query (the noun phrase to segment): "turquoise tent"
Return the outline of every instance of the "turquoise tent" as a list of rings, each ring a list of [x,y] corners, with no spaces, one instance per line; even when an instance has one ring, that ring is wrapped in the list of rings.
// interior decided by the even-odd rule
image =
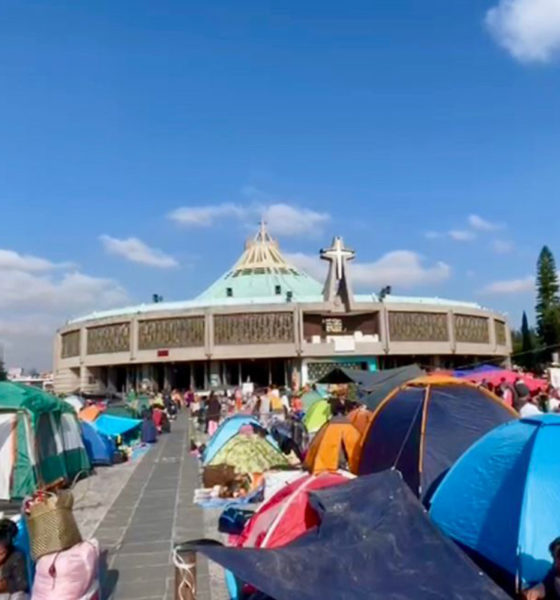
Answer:
[[[550,414],[521,419],[498,427],[487,434],[467,450],[448,473],[433,497],[430,512],[432,518],[442,531],[496,568],[498,574],[506,574],[512,583],[516,578],[526,584],[542,580],[552,565],[548,547],[551,541],[560,535],[560,462],[557,457],[560,446],[560,416]]]
[[[139,428],[142,422],[142,420],[103,414],[101,414],[92,424],[96,429],[96,430],[105,435],[113,437],[130,435],[135,429]]]
[[[219,450],[232,438],[238,433],[243,426],[250,425],[257,427],[262,427],[256,418],[247,414],[235,414],[223,421],[213,435],[208,441],[202,457],[203,464],[210,462]]]

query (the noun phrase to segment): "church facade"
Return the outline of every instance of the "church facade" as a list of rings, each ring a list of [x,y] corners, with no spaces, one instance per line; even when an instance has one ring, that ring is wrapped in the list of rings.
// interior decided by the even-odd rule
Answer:
[[[256,236],[248,242],[242,255],[234,266],[194,300],[147,304],[91,314],[68,322],[56,332],[54,346],[54,382],[56,392],[69,393],[78,390],[85,392],[124,391],[129,389],[169,387],[203,389],[234,387],[247,383],[255,385],[300,385],[318,379],[335,365],[374,370],[416,362],[427,367],[453,368],[486,361],[506,362],[511,352],[510,331],[504,316],[472,303],[438,299],[393,296],[386,287],[381,294],[354,294],[351,263],[355,255],[338,236],[320,256],[330,264],[324,286],[287,261],[263,224]]]

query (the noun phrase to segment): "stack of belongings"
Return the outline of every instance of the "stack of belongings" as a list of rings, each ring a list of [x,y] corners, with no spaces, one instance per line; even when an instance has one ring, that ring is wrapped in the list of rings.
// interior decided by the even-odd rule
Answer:
[[[99,574],[99,543],[94,539],[83,541],[72,511],[74,497],[70,491],[60,491],[56,493],[40,491],[25,500],[23,510],[29,536],[32,557],[36,564],[36,571],[32,589],[32,600],[96,600],[100,597]]]
[[[234,415],[222,423],[210,440],[202,454],[203,478],[203,489],[195,491],[195,502],[203,505],[216,499],[229,498],[242,499],[246,501],[255,501],[262,498],[264,483],[263,474],[273,469],[289,467],[289,463],[276,442],[260,425],[253,417],[246,415]]]

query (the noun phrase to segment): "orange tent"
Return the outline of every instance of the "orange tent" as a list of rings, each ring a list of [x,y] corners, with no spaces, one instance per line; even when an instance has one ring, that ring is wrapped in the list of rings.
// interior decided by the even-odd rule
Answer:
[[[91,422],[95,421],[102,411],[95,405],[91,405],[83,409],[79,412],[79,418],[84,421]]]
[[[335,417],[320,428],[310,445],[304,463],[304,468],[315,474],[327,471],[336,471],[340,468],[346,466],[353,472],[356,458],[355,453],[362,435],[346,417]]]
[[[372,412],[363,407],[359,407],[349,412],[347,417],[350,422],[358,431],[362,436],[367,429],[372,418],[373,414]]]

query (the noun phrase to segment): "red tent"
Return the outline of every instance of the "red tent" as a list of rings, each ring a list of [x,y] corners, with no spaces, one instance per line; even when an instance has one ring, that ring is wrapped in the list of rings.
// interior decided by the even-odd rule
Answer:
[[[345,483],[350,480],[348,475],[324,472],[317,475],[304,475],[283,488],[263,504],[247,524],[236,545],[240,547],[274,548],[285,545],[301,535],[311,528],[319,524],[318,516],[308,503],[308,492]]]

